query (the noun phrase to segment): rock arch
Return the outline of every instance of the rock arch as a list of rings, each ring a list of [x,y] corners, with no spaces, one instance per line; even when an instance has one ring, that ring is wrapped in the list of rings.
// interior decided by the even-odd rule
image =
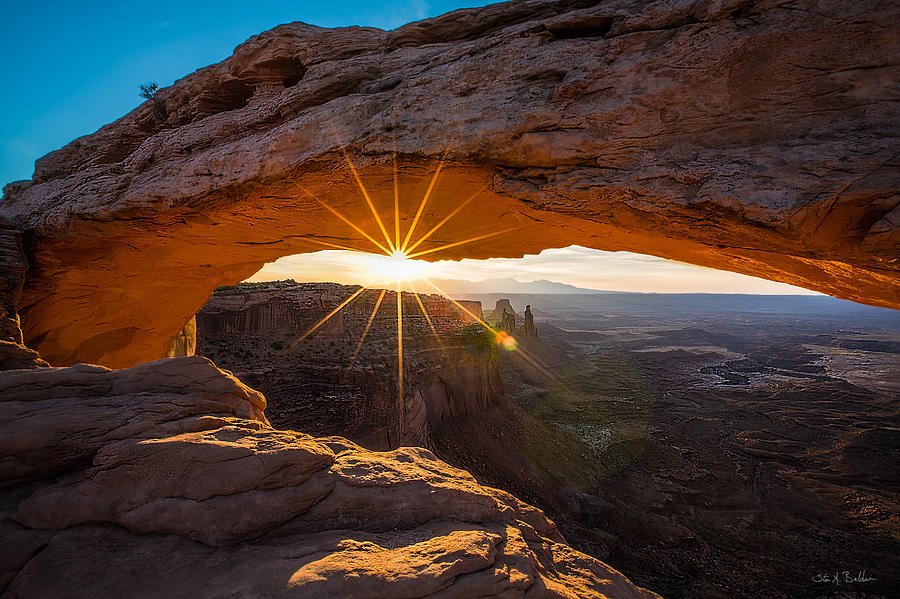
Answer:
[[[574,244],[609,250],[630,250],[781,281],[872,304],[899,308],[900,134],[898,5],[888,2],[703,1],[672,4],[620,0],[602,2],[514,2],[454,12],[387,32],[371,28],[323,29],[299,23],[279,26],[241,44],[230,58],[179,80],[121,119],[38,160],[32,180],[6,186],[0,213],[23,232],[31,267],[20,305],[25,341],[56,366],[85,361],[121,368],[165,355],[170,340],[218,285],[235,283],[280,256],[323,248],[309,239],[357,247],[368,242],[298,187],[350,216],[369,232],[378,231],[342,154],[347,150],[384,215],[390,212],[395,153],[405,200],[416,203],[438,161],[447,160],[424,218],[431,225],[466,196],[486,185],[472,209],[447,224],[438,242],[511,227],[517,231],[450,250],[440,257],[511,257]]]

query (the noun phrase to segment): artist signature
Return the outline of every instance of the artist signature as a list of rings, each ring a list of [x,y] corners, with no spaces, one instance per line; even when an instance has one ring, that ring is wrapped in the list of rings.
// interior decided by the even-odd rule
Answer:
[[[812,581],[816,583],[828,583],[837,585],[867,582],[875,581],[876,579],[867,575],[865,569],[853,575],[850,571],[839,571],[832,573],[819,573],[812,577]]]

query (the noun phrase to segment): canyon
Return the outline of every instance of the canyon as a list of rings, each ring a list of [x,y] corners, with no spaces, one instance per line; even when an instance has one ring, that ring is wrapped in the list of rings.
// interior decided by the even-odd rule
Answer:
[[[267,398],[199,355],[163,359],[120,371],[87,364],[51,368],[41,361],[0,372],[0,589],[3,597],[156,597],[163,588],[167,596],[352,597],[628,597],[655,597],[596,559],[572,549],[544,513],[501,490],[478,483],[469,473],[446,464],[423,447],[404,446],[375,452],[340,436],[314,436],[272,426],[265,414]],[[220,304],[218,318],[199,317],[199,330],[235,334],[234,320],[223,316]],[[268,310],[268,320],[245,318],[249,332],[276,331],[286,311]],[[438,325],[467,322],[457,314],[438,314],[446,299],[426,298]],[[182,350],[197,342],[186,331],[172,349]],[[327,294],[329,286],[312,286],[312,297]],[[389,442],[395,446],[408,440],[402,434]],[[326,339],[340,331],[320,331]],[[321,420],[330,414],[317,405]]]
[[[166,356],[170,341],[218,286],[238,283],[280,256],[322,250],[322,243],[374,249],[367,239],[328,209],[338,210],[361,229],[378,236],[378,220],[362,200],[357,174],[380,214],[392,214],[393,165],[396,160],[404,232],[438,165],[443,166],[423,218],[423,226],[434,224],[474,194],[475,201],[420,246],[423,250],[481,235],[506,232],[422,258],[511,257],[574,244],[598,249],[635,251],[789,283],[860,302],[898,308],[898,98],[899,7],[891,1],[695,0],[679,3],[616,0],[612,2],[526,0],[464,10],[387,31],[361,27],[325,29],[299,23],[285,24],[247,40],[227,59],[182,78],[122,118],[38,160],[33,178],[5,186],[0,214],[26,235],[30,267],[19,308],[26,343],[52,364],[97,363],[119,368]]]
[[[466,302],[462,305],[471,315],[439,295],[402,293],[404,384],[402,399],[398,391],[397,308],[395,292],[372,289],[368,289],[305,338],[305,334],[359,288],[334,284],[281,282],[244,284],[217,290],[197,315],[197,351],[264,393],[273,408],[267,414],[274,425],[321,435],[339,434],[372,450],[391,450],[405,445],[430,446],[431,429],[449,415],[476,415],[503,400],[495,357],[491,355],[483,329],[473,318],[483,316],[479,302]]]
[[[753,594],[775,598],[821,597],[807,569],[838,563],[866,569],[874,579],[846,596],[890,597],[900,550],[900,516],[897,394],[900,388],[900,315],[821,297],[778,297],[626,294],[472,295],[466,306],[494,305],[484,316],[494,328],[512,331],[526,357],[478,337],[460,309],[441,296],[421,296],[440,333],[432,334],[411,293],[404,296],[404,344],[405,395],[402,409],[396,405],[396,312],[379,310],[362,345],[355,351],[380,291],[367,290],[307,338],[302,335],[354,293],[354,286],[281,282],[247,284],[218,290],[198,315],[198,349],[266,393],[273,424],[326,435],[338,432],[369,449],[392,450],[407,443],[425,447],[442,460],[471,472],[480,483],[506,490],[545,510],[572,547],[620,567],[629,578],[673,598]]]
[[[340,597],[657,597],[656,592],[735,596],[747,579],[717,580],[705,567],[737,572],[742,560],[729,556],[731,533],[752,539],[744,562],[757,564],[774,539],[814,559],[826,557],[816,543],[836,538],[884,565],[896,544],[896,473],[880,455],[895,455],[896,407],[860,365],[833,349],[880,339],[840,335],[754,350],[682,331],[611,364],[604,329],[542,322],[543,298],[532,301],[538,336],[521,344],[547,364],[583,351],[582,372],[561,372],[565,383],[586,393],[617,392],[612,411],[558,400],[537,369],[495,349],[473,325],[436,295],[426,298],[448,347],[431,347],[431,330],[413,298],[399,298],[416,331],[408,345],[414,392],[393,405],[386,328],[378,326],[347,376],[339,365],[352,351],[366,311],[352,310],[293,348],[297,294],[291,288],[214,290],[239,283],[278,257],[341,246],[381,252],[379,230],[398,225],[429,259],[512,257],[568,245],[634,251],[789,283],[875,306],[900,308],[898,184],[900,5],[886,1],[687,0],[683,2],[521,0],[453,12],[388,31],[367,27],[329,29],[291,22],[248,39],[229,58],[176,80],[125,116],[37,160],[32,180],[7,183],[0,204],[0,588],[3,597],[190,596]],[[618,437],[618,461],[649,447],[656,459],[623,474],[599,458],[608,435],[601,423],[621,417],[623,435],[646,430],[645,439]],[[766,382],[726,403],[716,394],[693,399],[699,372],[709,381]],[[843,515],[814,528],[797,510],[819,496],[811,515],[842,505],[867,532],[854,537]],[[770,506],[805,532],[787,535],[758,515]],[[775,384],[798,380],[827,392],[808,406],[798,388]],[[281,360],[307,370],[306,390],[274,365]],[[800,491],[787,503],[771,492],[789,478]],[[663,405],[659,425],[647,426],[647,397]],[[783,421],[760,415],[773,400],[784,404]],[[307,298],[343,295],[302,282]],[[697,467],[682,480],[665,470],[685,462]],[[679,392],[659,399],[650,392],[668,380]],[[715,520],[723,512],[745,516],[733,529]],[[518,497],[547,504],[560,523]],[[248,359],[239,376],[218,367]],[[236,327],[266,341],[230,338]],[[840,425],[847,413],[864,415],[856,426]],[[207,357],[189,355],[196,335]],[[591,492],[560,492],[560,481]],[[378,300],[369,289],[360,307]]]
[[[567,356],[553,365],[551,376],[500,364],[504,395],[523,410],[451,423],[434,452],[489,485],[498,486],[545,510],[573,546],[617,567],[632,580],[669,598],[756,596],[788,599],[829,597],[892,597],[900,564],[899,432],[900,428],[900,316],[894,311],[873,309],[824,297],[609,294],[600,296],[504,295],[516,308],[532,304],[543,344],[555,346]],[[817,572],[835,570],[868,570],[871,581],[830,588],[813,580]],[[470,295],[490,306],[498,295]],[[475,438],[492,439],[481,447],[469,440]]]
[[[2,466],[0,577],[4,597],[156,597],[163,588],[167,596],[320,597],[324,595],[368,597],[652,597],[606,565],[568,547],[553,525],[540,511],[499,490],[479,485],[469,474],[441,462],[425,449],[410,447],[379,453],[368,451],[341,437],[314,438],[302,433],[271,428],[264,416],[265,398],[201,357],[170,358],[115,372],[95,365],[0,372]]]

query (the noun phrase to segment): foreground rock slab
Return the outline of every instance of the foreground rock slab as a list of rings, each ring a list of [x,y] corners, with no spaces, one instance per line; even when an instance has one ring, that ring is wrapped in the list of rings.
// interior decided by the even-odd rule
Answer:
[[[605,250],[630,250],[789,283],[860,302],[899,308],[900,142],[900,4],[886,0],[688,0],[683,2],[528,0],[462,10],[389,31],[367,28],[324,29],[300,23],[282,25],[242,43],[227,60],[190,74],[118,120],[38,160],[33,179],[6,186],[0,212],[28,236],[31,267],[20,310],[26,342],[54,366],[86,361],[120,368],[165,356],[172,339],[219,285],[238,283],[277,257],[342,245],[376,252],[376,247],[324,207],[336,208],[379,241],[379,227],[360,194],[345,149],[382,215],[393,215],[394,156],[399,169],[402,232],[409,229],[434,170],[445,161],[415,236],[428,230],[473,194],[474,201],[418,248],[505,232],[422,258],[511,257],[574,244]]]
[[[569,547],[543,513],[504,492],[480,485],[472,476],[441,461],[425,449],[405,447],[389,452],[370,452],[340,437],[316,438],[270,427],[263,414],[265,399],[202,357],[166,359],[121,371],[86,365],[0,372],[0,447],[4,456],[0,498],[0,587],[4,597],[195,597],[199,596],[416,598],[423,597],[595,597],[650,598],[658,595],[637,587],[612,568]]]

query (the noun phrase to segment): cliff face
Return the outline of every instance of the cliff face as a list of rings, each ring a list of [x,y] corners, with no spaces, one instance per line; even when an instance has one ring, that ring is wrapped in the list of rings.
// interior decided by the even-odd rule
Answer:
[[[495,304],[493,311],[486,316],[493,321],[499,322],[503,316],[504,313],[508,313],[514,317],[518,316],[511,304],[509,299],[498,299]]]
[[[37,352],[25,346],[17,310],[25,280],[28,264],[23,247],[21,233],[0,217],[0,370],[32,368],[48,365],[39,356]]]
[[[466,472],[446,465],[424,449],[406,447],[389,453],[373,453],[341,437],[313,438],[306,434],[272,428],[265,416],[266,398],[201,357],[171,358],[120,371],[85,364],[69,368],[41,368],[37,353],[15,342],[15,327],[10,344],[22,348],[35,363],[0,374],[0,595],[13,597],[180,596],[320,597],[324,596],[417,597],[597,597],[650,598],[658,595],[637,587],[612,568],[571,548],[541,511],[500,490],[480,485]],[[2,262],[2,279],[13,282],[3,290],[8,320],[16,325],[15,292],[25,266],[18,237],[0,247],[12,259]]]
[[[448,466],[423,449],[407,447],[386,453],[370,452],[340,437],[316,438],[298,432],[272,429],[264,416],[265,398],[200,357],[166,359],[118,372],[87,365],[1,372],[0,380],[0,593],[8,597],[187,596],[308,597],[512,597],[649,598],[658,596],[635,586],[612,568],[569,547],[543,513],[504,492],[479,485],[468,473]]]
[[[185,326],[172,340],[167,357],[185,357],[195,355],[197,337],[196,318],[192,317]]]
[[[280,287],[240,290],[225,290],[215,293],[198,314],[198,326],[204,339],[224,339],[243,335],[264,336],[273,339],[288,336],[296,336],[314,325],[318,319],[324,316],[354,290],[342,286],[312,285],[286,290]],[[319,335],[339,337],[347,333],[341,312],[323,325]]]
[[[0,212],[12,225],[0,248],[15,258],[3,264],[5,347],[20,351],[14,308],[21,312],[23,337],[55,365],[89,361],[122,368],[165,355],[173,338],[218,285],[238,282],[279,256],[368,241],[329,212],[326,203],[371,233],[377,225],[359,196],[345,149],[384,215],[390,213],[396,154],[406,229],[436,167],[447,159],[421,227],[430,229],[472,194],[479,208],[449,222],[423,249],[506,230],[510,233],[451,248],[442,258],[514,256],[567,245],[637,251],[796,284],[858,301],[900,307],[898,280],[898,14],[896,2],[696,0],[679,3],[620,0],[597,3],[521,1],[461,11],[387,32],[365,28],[326,30],[294,22],[253,37],[226,60],[180,80],[118,121],[39,160],[32,180],[5,186]],[[156,595],[163,586],[184,595],[345,596],[367,592],[373,596],[652,597],[607,566],[568,547],[542,513],[415,448],[375,454],[341,438],[317,438],[268,426],[263,396],[196,356],[113,371],[95,365],[0,372],[0,474],[0,584],[11,597]],[[452,402],[423,383],[389,412],[403,415],[385,441],[395,443]],[[315,341],[323,365],[335,361],[347,315]],[[274,312],[223,321],[222,328],[282,322]],[[451,406],[477,406],[486,398],[475,396]],[[380,370],[352,374],[376,382]],[[468,370],[458,377],[463,383],[483,375]],[[418,337],[427,337],[428,324],[418,320]],[[30,269],[19,298],[25,263]]]
[[[870,304],[900,307],[898,279],[898,70],[900,5],[888,1],[734,0],[559,2],[529,0],[458,11],[388,32],[370,28],[323,29],[299,23],[283,25],[247,40],[226,60],[188,75],[121,119],[39,160],[32,180],[6,186],[0,212],[28,236],[32,268],[23,296],[23,332],[51,363],[97,362],[121,367],[164,356],[171,339],[218,285],[237,283],[279,256],[322,249],[321,242],[369,248],[369,242],[315,200],[340,211],[369,234],[379,232],[342,152],[346,150],[381,214],[391,214],[395,155],[399,168],[402,228],[407,229],[440,158],[447,158],[420,224],[426,231],[475,193],[477,198],[420,248],[511,230],[428,258],[515,256],[573,244],[608,250],[630,250],[781,281]]]
[[[482,306],[480,301],[466,300],[455,300],[466,310],[456,310],[459,314],[460,319],[464,323],[469,324],[478,322],[478,319],[483,319],[484,315],[482,311]]]
[[[264,283],[243,284],[218,290],[209,298],[197,315],[199,331],[206,340],[245,335],[265,336],[274,339],[303,334],[360,287],[326,283],[299,283],[289,280]],[[410,332],[430,334],[432,324],[438,333],[454,333],[474,321],[465,310],[481,318],[481,302],[460,300],[464,310],[440,295],[418,294],[418,301],[413,294],[403,292],[403,315]],[[316,329],[316,336],[324,335],[339,338],[359,338],[373,311],[381,290],[369,289]],[[379,304],[378,319],[372,321],[371,335],[381,339],[396,333],[396,294],[387,291]],[[422,314],[422,308],[428,311],[428,320]]]
[[[502,388],[495,358],[472,344],[472,314],[481,317],[481,302],[463,303],[470,314],[440,296],[403,294],[404,392],[400,401],[398,391],[396,294],[375,290],[365,291],[305,338],[301,337],[355,292],[355,287],[321,283],[295,284],[274,283],[244,285],[216,292],[197,315],[199,351],[264,393],[270,401],[272,423],[316,434],[339,434],[370,448],[384,450],[406,445],[429,446],[431,429],[449,416],[474,415],[502,401]],[[377,303],[378,313],[371,317]]]

